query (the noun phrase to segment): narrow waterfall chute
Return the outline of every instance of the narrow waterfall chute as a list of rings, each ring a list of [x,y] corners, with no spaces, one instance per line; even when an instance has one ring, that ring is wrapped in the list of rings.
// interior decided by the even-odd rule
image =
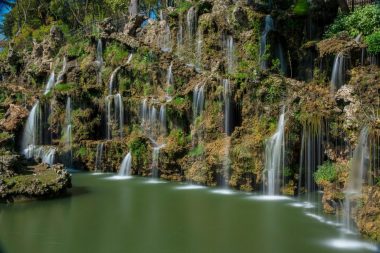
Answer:
[[[362,194],[363,187],[364,181],[370,162],[370,157],[368,147],[368,142],[369,128],[365,127],[361,130],[359,138],[358,143],[354,151],[350,167],[350,172],[347,184],[346,183],[344,206],[344,227],[346,231],[351,232],[354,230],[354,225],[352,219],[354,204],[359,201]]]
[[[47,83],[46,86],[44,93],[44,95],[46,95],[51,91],[54,86],[55,82],[55,75],[54,70],[53,70],[50,75]]]
[[[118,176],[122,177],[126,177],[131,176],[132,159],[132,155],[130,151],[125,157],[122,162],[120,166],[120,167],[119,171]]]
[[[285,162],[284,163],[285,155],[285,137],[284,139],[285,131],[285,108],[283,108],[281,114],[279,118],[277,129],[274,135],[267,141],[265,151],[265,170],[267,182],[266,193],[268,195],[276,195],[280,194],[280,188],[281,176],[283,173]]]
[[[331,80],[331,89],[333,92],[337,90],[342,86],[344,85],[345,81],[345,57],[343,53],[341,52],[335,56],[334,63],[332,71]]]

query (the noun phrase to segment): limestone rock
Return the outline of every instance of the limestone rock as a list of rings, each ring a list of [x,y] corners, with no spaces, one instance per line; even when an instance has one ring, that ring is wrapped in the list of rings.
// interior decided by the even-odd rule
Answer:
[[[5,131],[9,132],[13,132],[17,131],[20,127],[23,120],[27,117],[29,113],[27,109],[21,106],[10,104],[9,108],[4,116],[4,117],[5,118],[0,121],[0,128]]]

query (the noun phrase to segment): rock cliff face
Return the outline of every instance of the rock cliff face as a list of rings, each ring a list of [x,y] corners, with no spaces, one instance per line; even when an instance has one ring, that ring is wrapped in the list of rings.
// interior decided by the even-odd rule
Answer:
[[[380,80],[379,67],[362,58],[363,43],[343,34],[333,39],[322,40],[323,30],[336,16],[338,5],[332,1],[314,1],[309,8],[309,16],[294,13],[293,7],[284,2],[271,11],[269,6],[248,1],[182,1],[180,6],[163,8],[160,18],[138,15],[110,18],[74,33],[65,33],[58,24],[52,25],[48,36],[40,42],[35,41],[29,50],[16,50],[16,45],[10,46],[7,61],[0,61],[6,86],[0,92],[6,99],[1,99],[1,129],[10,136],[17,133],[29,110],[39,101],[38,123],[34,132],[38,138],[34,141],[36,146],[50,145],[57,149],[57,161],[90,171],[118,172],[124,156],[130,152],[132,156],[132,174],[207,185],[220,185],[246,191],[259,191],[267,187],[268,170],[265,166],[269,139],[276,131],[278,119],[283,107],[286,115],[284,150],[281,174],[282,179],[280,193],[295,195],[315,190],[314,174],[326,160],[336,165],[337,177],[321,178],[319,185],[325,192],[323,199],[325,210],[333,214],[344,197],[342,193],[348,177],[347,163],[356,144],[361,128],[365,125],[370,126],[371,150],[379,151],[380,122],[378,117]],[[348,63],[340,73],[345,76],[343,85],[333,92],[330,84],[335,55],[342,52]],[[371,156],[371,178],[377,181],[379,157]],[[3,144],[6,148],[16,150],[22,135],[16,134],[13,145]],[[53,76],[55,82],[50,90],[46,90],[48,79]],[[35,184],[36,196],[46,190]]]

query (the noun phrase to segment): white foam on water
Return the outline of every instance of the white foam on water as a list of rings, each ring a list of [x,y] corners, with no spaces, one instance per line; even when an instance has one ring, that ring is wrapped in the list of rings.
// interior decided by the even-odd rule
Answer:
[[[378,247],[374,244],[367,242],[362,241],[358,241],[351,239],[334,239],[326,242],[326,244],[327,246],[339,249],[352,250],[367,249],[365,250],[375,251],[375,253],[378,249]]]
[[[106,178],[108,180],[128,180],[134,178],[131,176],[123,176],[116,175]]]
[[[144,183],[149,184],[163,184],[167,182],[155,179],[151,179],[147,181]]]
[[[289,204],[290,206],[303,208],[308,209],[316,208],[315,207],[315,205],[309,202],[297,202]]]
[[[228,189],[214,189],[216,190],[212,190],[211,192],[216,194],[227,195],[231,195],[235,194],[235,192]]]
[[[205,189],[206,187],[199,185],[195,185],[192,184],[188,185],[184,185],[175,187],[175,189],[180,190],[192,190]]]
[[[263,201],[278,201],[291,200],[291,198],[285,196],[275,195],[262,195],[258,196],[254,196],[248,197],[249,199]]]

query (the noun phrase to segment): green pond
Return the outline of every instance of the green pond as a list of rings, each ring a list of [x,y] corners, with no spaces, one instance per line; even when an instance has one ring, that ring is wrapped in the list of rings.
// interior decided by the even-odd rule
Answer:
[[[361,239],[356,235],[343,235],[336,223],[335,217],[323,216],[318,208],[312,208],[294,199],[273,199],[247,193],[223,191],[216,188],[196,188],[183,184],[163,182],[140,178],[134,178],[127,180],[114,180],[110,174],[94,175],[83,173],[74,173],[72,195],[65,198],[45,201],[0,205],[0,244],[2,253],[22,253],[26,252],[41,253],[53,252],[58,253],[112,252],[161,253],[238,253],[242,252],[267,253],[315,253],[348,252],[361,253],[379,251],[377,246]]]

